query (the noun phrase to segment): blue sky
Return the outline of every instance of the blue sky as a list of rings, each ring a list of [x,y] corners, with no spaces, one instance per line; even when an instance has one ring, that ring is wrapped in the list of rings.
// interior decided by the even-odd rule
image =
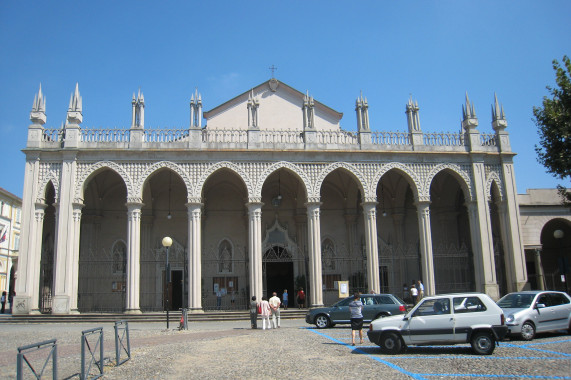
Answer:
[[[25,156],[21,151],[26,144],[29,113],[40,82],[46,99],[47,127],[58,128],[65,119],[69,98],[77,81],[83,100],[83,127],[129,127],[132,94],[141,88],[145,96],[145,126],[183,129],[189,125],[189,100],[196,87],[202,95],[205,111],[270,78],[269,66],[277,65],[276,78],[303,92],[307,91],[319,101],[344,114],[341,124],[345,130],[356,130],[354,103],[361,90],[368,99],[371,128],[377,130],[406,131],[405,105],[410,95],[419,102],[421,126],[424,132],[459,131],[462,106],[466,90],[475,105],[481,132],[492,133],[490,110],[495,91],[505,110],[513,151],[519,154],[514,158],[518,193],[530,188],[554,187],[559,183],[571,187],[550,175],[537,161],[534,147],[539,141],[536,127],[532,120],[532,107],[540,105],[548,85],[555,85],[551,61],[571,54],[571,1],[556,1],[324,1],[13,1],[5,0],[0,2],[0,157],[3,166],[0,187],[22,197]]]

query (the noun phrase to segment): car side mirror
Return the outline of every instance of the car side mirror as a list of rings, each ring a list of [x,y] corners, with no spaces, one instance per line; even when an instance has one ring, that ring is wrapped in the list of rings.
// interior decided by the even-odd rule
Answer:
[[[541,303],[537,303],[539,304],[536,304],[536,308],[538,309],[547,307],[544,305],[546,304]]]

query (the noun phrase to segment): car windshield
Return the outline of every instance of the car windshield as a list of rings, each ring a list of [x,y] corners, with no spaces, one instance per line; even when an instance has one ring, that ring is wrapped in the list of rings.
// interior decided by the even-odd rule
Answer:
[[[526,308],[530,307],[532,303],[534,298],[534,294],[527,294],[513,293],[505,296],[498,301],[498,305],[502,308]]]

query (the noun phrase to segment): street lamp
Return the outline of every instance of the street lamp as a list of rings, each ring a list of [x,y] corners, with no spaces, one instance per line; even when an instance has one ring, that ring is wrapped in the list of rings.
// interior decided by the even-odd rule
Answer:
[[[170,279],[170,275],[169,252],[169,248],[172,244],[172,240],[169,236],[162,238],[162,244],[166,249],[166,256],[165,273],[166,285],[167,283],[166,290],[166,315],[167,321],[166,319],[167,330],[169,327],[169,301]]]

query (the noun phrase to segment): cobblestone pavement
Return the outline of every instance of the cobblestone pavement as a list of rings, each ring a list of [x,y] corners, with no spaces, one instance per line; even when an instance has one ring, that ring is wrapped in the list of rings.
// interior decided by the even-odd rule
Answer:
[[[283,320],[281,328],[272,330],[250,329],[248,321],[222,322],[191,322],[187,331],[166,330],[163,323],[129,323],[132,359],[116,368],[113,324],[0,324],[0,379],[15,379],[17,347],[55,338],[58,344],[58,379],[78,378],[81,367],[80,352],[81,332],[96,327],[104,327],[104,379],[281,379],[285,378],[298,379],[427,379],[520,378],[543,379],[571,379],[571,336],[564,334],[543,335],[531,342],[515,341],[502,342],[491,356],[472,355],[468,345],[425,347],[411,347],[399,355],[383,355],[377,346],[371,344],[365,336],[365,342],[354,347],[350,345],[350,329],[346,327],[318,330],[301,320]],[[30,355],[36,366],[41,360]]]

